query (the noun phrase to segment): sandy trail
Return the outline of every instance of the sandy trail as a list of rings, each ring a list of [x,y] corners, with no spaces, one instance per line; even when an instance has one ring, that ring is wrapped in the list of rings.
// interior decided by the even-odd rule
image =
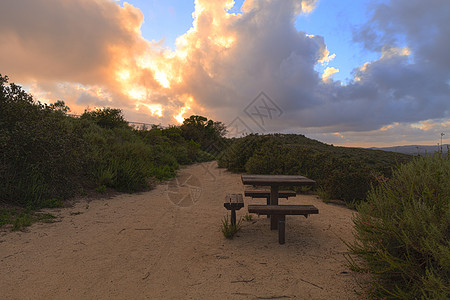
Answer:
[[[352,241],[352,211],[343,207],[325,204],[313,196],[298,195],[288,200],[281,199],[279,203],[300,204],[314,204],[320,212],[306,219],[301,216],[286,216],[286,244],[278,245],[277,232],[269,230],[269,218],[254,216],[251,222],[243,221],[241,230],[233,240],[226,240],[221,233],[221,221],[228,211],[222,206],[226,193],[243,193],[244,189],[239,174],[233,174],[218,168],[215,163],[204,163],[190,166],[179,171],[179,175],[171,183],[157,186],[154,190],[139,194],[122,194],[109,199],[79,201],[72,207],[52,211],[61,222],[46,224],[35,224],[24,232],[12,232],[4,228],[0,231],[0,290],[2,299],[275,299],[288,298],[311,299],[359,299],[355,291],[361,290],[357,282],[360,275],[349,270],[342,254],[347,250],[342,240]],[[264,203],[264,199],[245,198],[246,203]],[[247,206],[238,211],[238,218],[246,214]]]

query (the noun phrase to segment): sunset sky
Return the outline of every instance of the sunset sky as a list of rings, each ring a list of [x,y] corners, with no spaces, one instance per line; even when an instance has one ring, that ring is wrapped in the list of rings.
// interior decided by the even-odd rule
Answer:
[[[133,0],[127,1],[95,0],[0,0],[0,74],[9,76],[10,81],[21,85],[37,99],[48,103],[63,99],[75,114],[81,114],[86,108],[121,107],[127,120],[162,125],[176,124],[195,113],[227,124],[231,137],[253,132],[266,133],[277,132],[302,134],[320,141],[336,145],[368,147],[421,144],[436,145],[444,132],[443,143],[450,144],[450,0],[247,0],[243,1],[179,0]]]

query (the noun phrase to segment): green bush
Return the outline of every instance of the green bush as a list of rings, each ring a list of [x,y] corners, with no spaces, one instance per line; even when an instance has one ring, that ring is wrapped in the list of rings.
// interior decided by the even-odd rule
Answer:
[[[245,172],[245,166],[248,160],[252,157],[255,150],[259,148],[263,144],[265,140],[263,136],[253,135],[253,134],[243,138],[233,139],[230,145],[219,155],[218,159],[218,163],[219,167],[223,167],[233,172]]]
[[[367,193],[372,185],[376,184],[374,174],[377,170],[372,169],[362,162],[357,160],[340,159],[334,162],[333,167],[325,168],[327,171],[318,180],[324,190],[328,192],[333,199],[339,199],[344,201],[347,203],[359,202],[365,199]]]
[[[36,208],[44,206],[48,199],[72,196],[75,187],[72,183],[81,175],[84,156],[83,141],[78,131],[74,130],[61,107],[65,105],[60,101],[57,105],[51,106],[43,105],[33,100],[32,96],[24,92],[19,86],[12,84],[6,85],[8,78],[0,76],[0,154],[0,190],[3,202]]]
[[[326,195],[330,199],[341,199],[351,206],[364,200],[371,186],[377,184],[374,175],[391,176],[391,169],[398,164],[410,160],[410,156],[396,153],[363,149],[336,147],[312,140],[300,135],[286,134],[272,134],[270,135],[250,135],[243,138],[233,140],[231,145],[219,157],[218,162],[220,167],[225,167],[234,172],[246,172],[254,174],[273,174],[302,175],[317,181],[316,190],[320,190],[322,195]]]
[[[222,150],[223,142],[223,138],[226,132],[226,129],[223,123],[219,122],[215,122],[212,120],[208,120],[206,117],[193,115],[185,119],[182,125],[179,127],[181,135],[186,141],[192,140],[200,144],[201,149],[205,151],[211,151],[215,153]]]
[[[363,258],[366,263],[363,268],[373,273],[377,280],[374,286],[373,296],[377,298],[408,299],[450,299],[450,244],[450,160],[437,155],[426,157],[419,157],[407,164],[400,166],[389,180],[379,177],[380,185],[370,190],[366,202],[361,203],[358,207],[359,214],[354,218],[354,222],[356,230],[356,242],[349,245],[352,254]]]
[[[114,188],[120,191],[129,192],[134,192],[142,190],[148,187],[148,180],[153,177],[160,180],[168,179],[175,175],[175,171],[179,166],[175,157],[171,154],[173,151],[170,144],[165,141],[160,140],[152,144],[150,138],[144,139],[134,131],[128,128],[115,128],[113,129],[105,129],[99,132],[91,131],[87,132],[85,138],[90,141],[89,156],[90,162],[87,168],[96,184]]]
[[[128,122],[126,122],[124,118],[120,109],[108,108],[104,108],[102,109],[98,109],[91,111],[86,109],[84,113],[82,114],[80,118],[90,120],[94,122],[99,126],[103,128],[111,129],[113,128],[128,127]]]
[[[240,220],[235,223],[237,224],[232,224],[230,220],[229,221],[228,213],[227,216],[222,219],[222,223],[221,230],[225,238],[229,239],[233,239],[234,235],[236,235],[236,233],[240,231],[241,227],[241,223],[242,219],[238,219]]]

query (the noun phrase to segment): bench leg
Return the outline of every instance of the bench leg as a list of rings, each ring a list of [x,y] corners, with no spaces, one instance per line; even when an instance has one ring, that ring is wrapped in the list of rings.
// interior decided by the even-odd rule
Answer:
[[[270,197],[268,197],[266,198],[267,202],[267,205],[270,205]],[[270,218],[270,215],[267,215],[267,218]]]
[[[278,244],[279,242],[282,246],[285,243],[286,239],[286,217],[285,215],[281,215],[279,216],[278,217]]]
[[[236,213],[235,209],[232,209],[231,212],[231,223],[232,225],[236,225]]]
[[[271,230],[276,230],[278,227],[278,220],[279,216],[277,215],[270,215],[270,224],[271,222],[270,226]]]
[[[281,215],[279,216],[278,217],[278,228],[279,240],[279,244],[285,244],[285,215]]]

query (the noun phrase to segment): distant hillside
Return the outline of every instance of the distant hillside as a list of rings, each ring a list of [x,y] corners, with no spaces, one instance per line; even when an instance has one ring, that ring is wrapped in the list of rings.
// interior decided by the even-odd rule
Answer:
[[[241,138],[229,140],[230,144],[218,157],[218,163],[220,167],[224,167],[233,172],[246,172],[250,174],[295,175],[303,175],[317,182],[315,189],[323,199],[337,199],[345,201],[351,208],[359,202],[364,200],[369,189],[391,177],[393,168],[401,164],[411,161],[414,156],[401,153],[369,149],[342,147],[338,147],[307,138],[303,135],[287,134],[277,134],[257,135],[253,134]]]
[[[405,146],[383,147],[377,148],[379,147],[372,147],[369,149],[378,150],[388,151],[407,154],[414,155],[419,155],[432,154],[438,151],[440,151],[440,146],[434,145],[407,145]],[[443,152],[447,154],[448,150],[447,145],[443,145]]]

